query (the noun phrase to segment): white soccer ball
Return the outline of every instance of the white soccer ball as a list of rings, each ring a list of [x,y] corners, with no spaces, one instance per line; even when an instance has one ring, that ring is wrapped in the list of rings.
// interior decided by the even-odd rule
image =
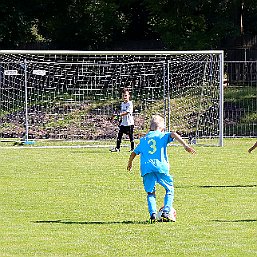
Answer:
[[[169,214],[170,221],[171,219],[174,223],[176,220],[176,210],[173,208],[172,208]],[[160,220],[162,219],[161,214],[162,216],[164,206],[162,206],[159,210],[157,214],[157,219]]]

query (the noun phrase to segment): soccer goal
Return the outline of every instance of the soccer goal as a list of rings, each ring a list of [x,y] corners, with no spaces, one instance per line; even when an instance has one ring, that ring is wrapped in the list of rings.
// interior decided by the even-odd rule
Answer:
[[[125,87],[130,89],[134,106],[135,126],[135,137],[138,138],[148,131],[150,115],[158,113],[165,117],[167,130],[178,132],[192,144],[215,145],[223,146],[223,51],[189,51],[185,52],[169,51],[107,51],[103,52],[73,51],[55,51],[1,50],[0,55],[0,136],[3,140],[10,139],[22,139],[26,144],[31,141],[50,140],[70,142],[102,142],[115,139],[117,134],[117,125],[111,118],[112,114],[119,108],[121,100],[121,89]]]

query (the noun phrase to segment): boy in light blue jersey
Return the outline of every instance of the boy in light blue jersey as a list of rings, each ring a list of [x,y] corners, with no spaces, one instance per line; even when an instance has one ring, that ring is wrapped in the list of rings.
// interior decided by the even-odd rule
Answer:
[[[167,145],[175,139],[184,146],[185,150],[193,154],[195,153],[195,150],[185,143],[185,142],[177,133],[173,132],[164,132],[164,120],[160,115],[156,115],[152,117],[150,126],[150,130],[147,135],[140,139],[140,142],[131,154],[127,166],[127,170],[130,171],[132,167],[132,163],[136,155],[140,155],[140,165],[141,175],[143,179],[144,188],[147,193],[147,197],[148,209],[150,215],[150,219],[151,223],[155,222],[157,218],[156,197],[155,190],[156,182],[163,186],[166,191],[164,199],[164,205],[161,217],[161,220],[166,222],[169,221],[175,221],[176,217],[172,215],[174,194],[173,178],[169,173],[169,169],[170,167],[167,154]]]

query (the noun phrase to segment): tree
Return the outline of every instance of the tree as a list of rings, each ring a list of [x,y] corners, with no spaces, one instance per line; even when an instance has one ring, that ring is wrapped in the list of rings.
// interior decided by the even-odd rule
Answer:
[[[112,41],[122,29],[122,20],[118,17],[117,6],[111,1],[104,1],[100,0],[96,1],[86,0],[57,0],[51,1],[41,1],[44,8],[44,15],[39,16],[38,27],[38,32],[55,44],[57,48],[76,49],[92,49],[96,50],[106,45]]]
[[[237,0],[232,1],[226,0],[220,0],[216,1],[212,0],[193,0],[189,1],[185,0],[178,1],[172,0],[161,0],[158,2],[151,0],[146,0],[149,12],[151,13],[150,25],[159,33],[161,37],[170,49],[178,50],[187,49],[211,49],[221,47],[222,42],[228,38],[234,38],[240,35],[240,24],[236,24],[240,21],[240,16],[241,1]]]
[[[257,0],[243,0],[242,3],[243,8],[242,9],[242,13],[243,29],[243,33],[246,34],[253,35],[257,35]]]
[[[0,48],[21,48],[37,42],[50,42],[53,48],[86,50],[111,49],[113,44],[120,41],[159,39],[164,43],[167,49],[175,50],[202,49],[210,49],[223,48],[226,44],[243,35],[257,35],[257,0],[184,0],[122,0],[22,0],[1,0],[0,5]]]
[[[31,30],[33,26],[34,18],[32,14],[33,12],[33,8],[31,8],[33,0],[27,0],[23,1],[15,0],[2,0],[0,3],[0,15],[1,19],[0,24],[0,46],[3,48],[16,48],[20,46],[29,42],[33,41],[35,38]]]

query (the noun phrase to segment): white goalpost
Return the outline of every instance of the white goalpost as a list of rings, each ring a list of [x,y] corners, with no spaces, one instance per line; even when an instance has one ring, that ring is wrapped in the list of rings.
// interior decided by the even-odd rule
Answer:
[[[111,121],[110,117],[119,107],[121,100],[121,89],[126,87],[130,89],[134,105],[135,127],[135,138],[138,138],[148,130],[149,120],[152,114],[159,113],[165,117],[167,130],[177,131],[192,144],[211,145],[223,146],[223,51],[96,51],[92,52],[83,51],[0,50],[0,139],[5,140],[20,139],[26,144],[36,141],[47,140],[71,142],[83,141],[85,142],[111,140],[115,139],[117,134],[117,125]]]

